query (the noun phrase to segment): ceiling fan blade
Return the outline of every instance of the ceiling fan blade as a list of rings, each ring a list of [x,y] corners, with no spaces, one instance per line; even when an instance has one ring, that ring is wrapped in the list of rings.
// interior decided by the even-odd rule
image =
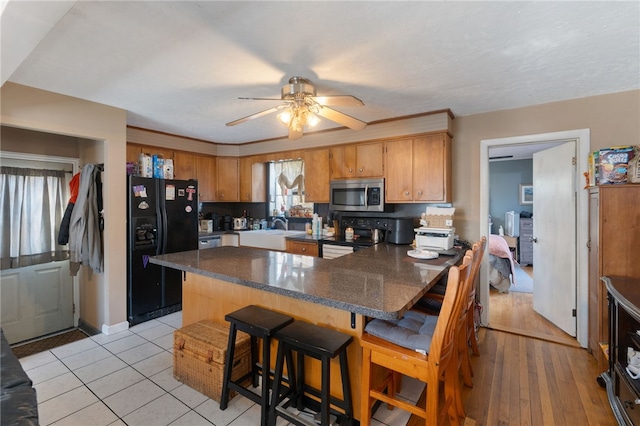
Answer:
[[[302,131],[298,131],[292,128],[289,128],[289,130],[288,139],[293,140],[295,140],[300,138],[303,136],[303,132]]]
[[[236,120],[226,123],[226,126],[232,126],[263,116],[277,111],[281,109],[284,105],[280,105],[280,106],[275,107],[256,113]]]
[[[354,130],[360,130],[364,129],[368,124],[364,122],[348,115],[327,107],[319,107],[318,114],[319,115],[332,121],[336,122]]]
[[[314,101],[322,105],[335,106],[364,106],[364,102],[354,96],[348,95],[335,95],[331,96],[320,96],[312,97]]]
[[[278,98],[270,98],[252,97],[240,97],[237,99],[244,100],[268,100],[281,101],[284,99]]]

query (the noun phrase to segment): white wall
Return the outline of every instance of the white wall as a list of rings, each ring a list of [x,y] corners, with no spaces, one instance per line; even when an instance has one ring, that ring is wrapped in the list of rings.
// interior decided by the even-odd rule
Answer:
[[[2,99],[0,121],[2,125],[76,137],[92,140],[80,144],[80,164],[91,162],[106,164],[103,176],[103,194],[105,217],[104,248],[104,273],[95,275],[84,269],[79,276],[80,281],[81,319],[92,327],[108,332],[126,326],[126,227],[124,219],[126,213],[126,111],[107,106],[11,83],[5,83],[0,90],[0,95]]]

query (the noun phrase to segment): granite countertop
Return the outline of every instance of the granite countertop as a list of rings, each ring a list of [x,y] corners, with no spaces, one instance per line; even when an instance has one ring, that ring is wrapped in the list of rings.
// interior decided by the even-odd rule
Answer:
[[[205,250],[196,250],[151,257],[152,263],[283,295],[372,317],[390,320],[400,318],[426,291],[426,286],[437,281],[444,273],[447,267],[455,264],[463,256],[461,251],[458,256],[444,256],[431,260],[420,260],[409,257],[406,252],[412,249],[407,245],[397,245],[382,243],[336,259],[329,259],[244,247],[221,247]]]

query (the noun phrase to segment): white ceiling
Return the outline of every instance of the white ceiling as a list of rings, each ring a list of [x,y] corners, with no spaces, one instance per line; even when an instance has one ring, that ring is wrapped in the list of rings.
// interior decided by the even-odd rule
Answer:
[[[301,2],[206,2],[184,1],[116,2],[97,1],[45,2],[13,0],[2,6],[2,83],[13,82],[125,109],[129,125],[221,143],[238,143],[286,136],[287,131],[272,114],[229,128],[224,123],[278,105],[278,101],[247,101],[237,97],[279,97],[281,87],[293,76],[303,76],[315,83],[319,95],[349,94],[364,100],[365,107],[335,107],[340,111],[368,122],[445,109],[460,116],[640,88],[640,2]],[[316,129],[339,127],[325,119]]]

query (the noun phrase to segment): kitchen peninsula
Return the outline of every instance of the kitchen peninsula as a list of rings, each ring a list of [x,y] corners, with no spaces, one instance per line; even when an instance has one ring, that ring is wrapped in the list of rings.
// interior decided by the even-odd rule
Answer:
[[[335,329],[354,336],[355,343],[348,348],[349,369],[353,387],[354,412],[359,414],[360,394],[357,384],[361,375],[361,349],[359,341],[364,329],[366,317],[389,319],[401,318],[405,312],[461,258],[461,254],[452,257],[444,256],[431,260],[418,260],[407,256],[408,245],[379,244],[336,259],[327,259],[259,249],[231,247],[222,247],[162,255],[151,258],[150,262],[184,271],[186,276],[183,282],[183,326],[206,318],[225,324],[224,315],[253,303],[321,326]],[[339,367],[331,370],[332,394],[341,397]],[[320,378],[314,371],[320,364],[310,363],[308,378]]]

